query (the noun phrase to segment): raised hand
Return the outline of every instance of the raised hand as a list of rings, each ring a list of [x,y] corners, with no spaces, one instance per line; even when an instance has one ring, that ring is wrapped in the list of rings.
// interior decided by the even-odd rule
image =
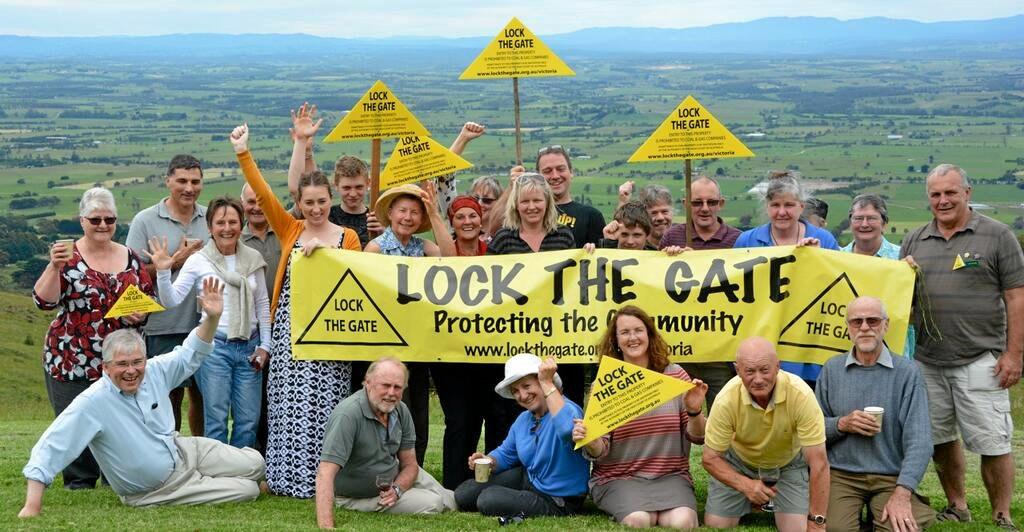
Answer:
[[[293,140],[305,142],[314,137],[322,124],[323,118],[317,119],[314,123],[315,115],[317,110],[316,105],[311,105],[306,102],[304,102],[297,112],[291,109],[291,118],[293,126],[290,130]]]
[[[708,388],[708,385],[700,379],[693,379],[689,381],[695,386],[686,392],[683,399],[685,408],[689,412],[698,412],[702,410]]]
[[[248,143],[249,132],[247,124],[242,124],[234,129],[230,134],[229,139],[236,154],[239,154],[248,151],[247,143]]]
[[[627,181],[618,187],[618,196],[619,206],[620,206],[626,203],[630,200],[632,193],[634,189],[634,181]]]
[[[549,356],[544,360],[541,363],[538,369],[538,379],[541,384],[553,384],[553,379],[557,369],[557,364],[554,358]]]
[[[154,237],[149,240],[149,251],[142,250],[147,254],[157,271],[170,270],[173,268],[174,260],[168,253],[168,241],[167,237]],[[183,242],[179,245],[179,249],[187,246],[183,238]]]
[[[468,141],[482,136],[485,132],[486,127],[481,124],[473,122],[466,122],[463,127],[459,135]]]
[[[582,419],[574,419],[574,426],[571,434],[573,442],[580,442],[586,438],[587,430],[584,424]]]
[[[67,262],[72,258],[73,253],[74,241],[70,242],[57,242],[51,245],[50,250],[50,262],[58,271],[62,269]]]
[[[224,286],[219,279],[213,276],[209,276],[203,279],[202,290],[202,294],[197,297],[202,311],[206,314],[207,318],[217,320],[222,315],[224,303],[223,298],[223,294]]]
[[[617,240],[619,232],[621,228],[619,222],[613,219],[603,228],[602,232],[605,239],[612,240]]]

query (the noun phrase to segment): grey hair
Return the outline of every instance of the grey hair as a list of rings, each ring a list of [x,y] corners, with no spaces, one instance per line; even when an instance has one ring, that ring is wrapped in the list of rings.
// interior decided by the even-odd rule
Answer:
[[[94,212],[98,210],[108,210],[116,217],[117,211],[113,195],[108,189],[101,187],[96,187],[88,189],[84,192],[80,201],[79,214],[82,217],[86,217]]]
[[[809,197],[799,181],[800,174],[796,171],[786,171],[775,171],[770,173],[768,184],[765,194],[765,201],[771,201],[778,196],[783,195],[791,195],[801,202],[805,202]]]
[[[145,340],[135,329],[129,328],[125,328],[110,333],[102,340],[102,359],[103,363],[110,363],[117,354],[124,353],[141,352],[144,356],[146,352]]]
[[[502,187],[497,177],[493,175],[488,175],[484,176],[480,176],[473,181],[470,188],[471,193],[479,187],[483,187],[494,195],[494,198],[498,198],[502,193]]]
[[[661,203],[672,205],[672,196],[670,191],[666,186],[655,184],[650,184],[641,188],[639,194],[639,200],[644,203],[645,208],[650,208]]]
[[[876,194],[872,194],[868,193],[859,195],[854,198],[847,217],[852,218],[855,209],[869,206],[874,208],[880,215],[884,224],[888,224],[889,220],[887,206],[885,199]]]
[[[393,364],[401,368],[405,377],[404,381],[406,386],[408,385],[409,373],[407,366],[400,360],[396,357],[390,356],[385,356],[373,361],[368,368],[365,374],[364,381],[364,385],[376,372],[382,364],[389,363]]]
[[[964,169],[954,164],[946,163],[938,165],[930,171],[926,179],[926,181],[930,179],[934,176],[940,177],[943,176],[951,171],[953,171],[959,174],[961,178],[961,182],[962,186],[965,190],[971,188],[971,186],[967,175]]]

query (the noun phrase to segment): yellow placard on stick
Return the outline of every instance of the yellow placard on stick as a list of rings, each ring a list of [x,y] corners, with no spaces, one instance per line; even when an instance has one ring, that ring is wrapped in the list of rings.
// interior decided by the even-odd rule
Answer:
[[[469,168],[473,165],[438,142],[429,137],[409,135],[401,137],[390,157],[380,177],[380,186],[382,190],[403,184],[415,182]]]
[[[138,312],[149,313],[162,311],[166,309],[133,284],[128,286],[103,318],[110,319],[117,318]]]
[[[591,255],[579,249],[522,255],[470,257],[396,257],[323,248],[307,258],[299,252],[291,255],[292,344],[295,359],[373,360],[388,355],[415,362],[501,363],[522,351],[557,358],[559,364],[597,362],[596,347],[606,330],[610,313],[629,303],[646,308],[668,344],[673,362],[733,361],[738,343],[751,336],[763,336],[776,344],[779,357],[786,361],[822,363],[852,347],[845,319],[846,305],[858,295],[872,295],[884,300],[891,323],[886,340],[891,352],[902,353],[914,287],[914,271],[904,262],[807,247],[781,246],[763,248],[693,251],[672,257],[660,252],[598,249]]]
[[[577,449],[634,419],[681,395],[695,386],[693,384],[608,356],[602,358],[592,388],[583,422],[586,429],[587,437],[576,444]]]
[[[745,157],[754,157],[753,153],[704,107],[691,95],[686,97],[636,151],[629,157],[628,162],[643,162],[682,159],[695,159]]]
[[[459,80],[529,77],[575,76],[575,72],[530,30],[523,25],[517,18],[513,17],[510,21],[465,70],[460,76]]]
[[[335,128],[323,140],[328,143],[354,140],[392,138],[407,135],[429,136],[429,132],[411,112],[382,81],[377,80]]]

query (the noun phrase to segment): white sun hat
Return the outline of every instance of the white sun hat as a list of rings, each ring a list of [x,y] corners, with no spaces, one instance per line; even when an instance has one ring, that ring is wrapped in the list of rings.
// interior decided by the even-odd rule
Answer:
[[[505,378],[495,386],[495,392],[502,397],[509,399],[515,399],[510,390],[510,386],[524,377],[531,375],[537,375],[541,364],[540,358],[533,354],[529,353],[520,353],[507,360],[504,367],[505,374]],[[556,372],[553,379],[555,385],[560,391],[562,388],[562,380]]]

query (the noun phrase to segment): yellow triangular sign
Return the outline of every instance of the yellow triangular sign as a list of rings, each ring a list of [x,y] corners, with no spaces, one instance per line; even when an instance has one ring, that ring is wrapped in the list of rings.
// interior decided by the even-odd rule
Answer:
[[[139,289],[135,284],[128,286],[103,318],[108,319],[118,318],[137,312],[147,313],[163,311],[165,308]]]
[[[678,159],[695,159],[745,157],[754,157],[753,153],[704,107],[691,95],[685,98],[627,161],[637,162],[660,161]]]
[[[292,338],[295,346],[323,346],[320,350],[303,347],[304,356],[296,356],[302,359],[332,359],[336,349],[354,345],[393,346],[402,347],[409,346],[395,326],[372,298],[352,271],[347,269],[303,329],[301,321],[292,321]],[[310,261],[319,259],[302,257],[297,250],[292,256],[293,266],[299,261]]]
[[[387,86],[382,81],[377,80],[340,122],[324,139],[326,143],[366,139],[391,138],[407,135],[416,135],[429,136],[429,132]]]
[[[953,270],[957,270],[961,268],[964,268],[966,265],[962,258],[958,253],[957,255],[952,268]]]
[[[576,444],[577,449],[637,417],[675,398],[693,388],[693,384],[607,356],[601,358],[596,378],[591,389],[591,393],[584,418],[584,425],[586,429],[586,438]]]
[[[431,138],[410,135],[402,137],[396,145],[380,177],[380,185],[381,191],[398,185],[420,181],[436,176],[449,174],[456,171],[471,168],[472,164]]]
[[[459,77],[460,80],[529,77],[575,76],[575,72],[532,32],[521,23],[517,18],[513,17],[504,28],[484,49]]]

